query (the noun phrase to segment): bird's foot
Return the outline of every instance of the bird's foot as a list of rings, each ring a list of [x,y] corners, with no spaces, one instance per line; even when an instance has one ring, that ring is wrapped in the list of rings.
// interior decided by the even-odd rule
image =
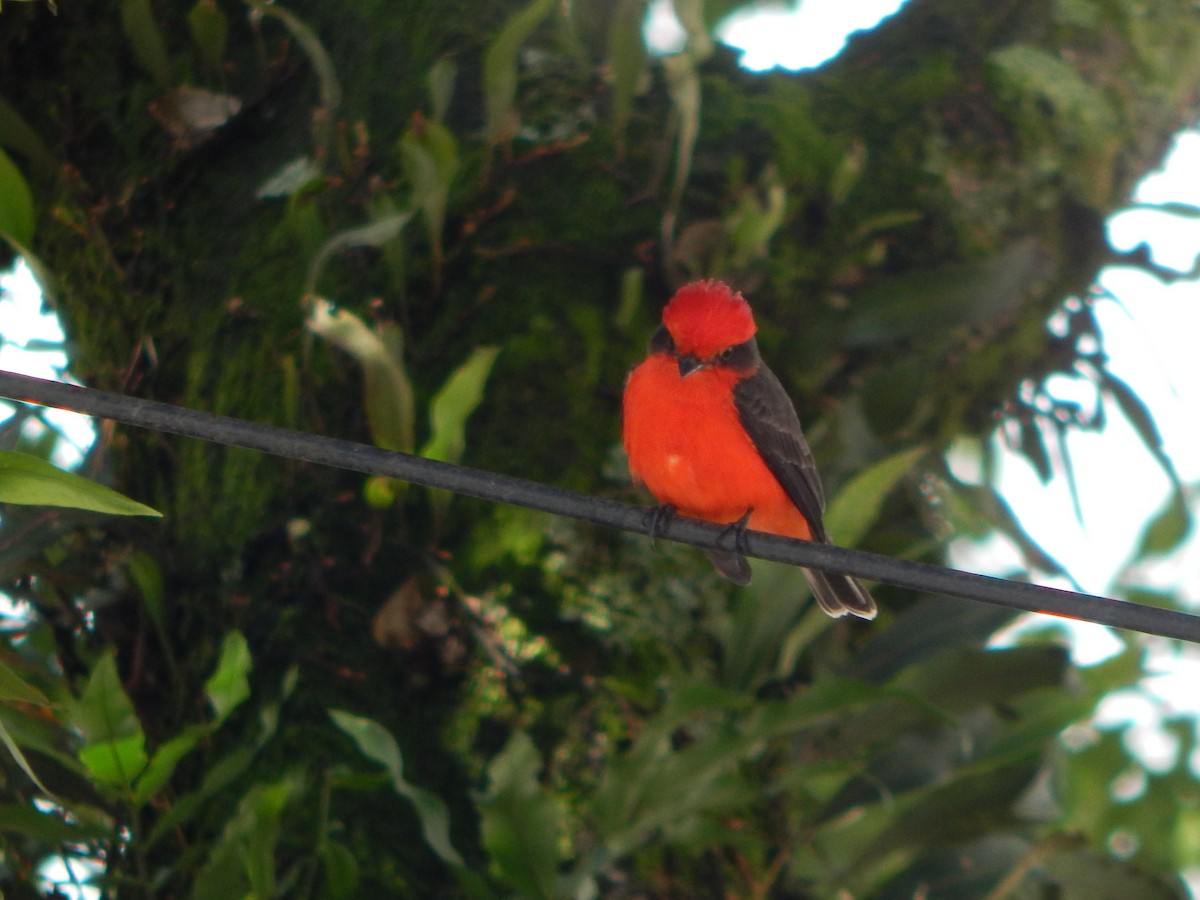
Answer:
[[[718,537],[718,542],[722,542],[732,536],[734,551],[744,555],[747,551],[747,539],[748,523],[754,509],[748,509],[742,517],[736,521],[727,525]]]
[[[670,504],[662,504],[655,507],[647,513],[647,530],[653,546],[656,546],[657,537],[664,531],[667,525],[677,514],[677,508]]]
[[[718,536],[716,547],[706,549],[705,553],[721,574],[738,585],[748,585],[752,577],[752,571],[744,554],[746,550],[746,536],[747,526],[752,510],[748,510],[740,519],[727,525]],[[726,550],[721,545],[727,542],[732,535],[733,550]]]

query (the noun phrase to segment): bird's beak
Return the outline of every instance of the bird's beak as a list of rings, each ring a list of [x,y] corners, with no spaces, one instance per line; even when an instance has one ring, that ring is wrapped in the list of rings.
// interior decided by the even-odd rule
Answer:
[[[702,361],[693,355],[678,356],[677,360],[680,376],[685,377],[703,367]]]

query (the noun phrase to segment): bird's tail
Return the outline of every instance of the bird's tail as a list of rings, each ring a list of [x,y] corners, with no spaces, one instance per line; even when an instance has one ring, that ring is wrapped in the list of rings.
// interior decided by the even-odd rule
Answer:
[[[751,582],[752,573],[747,559],[739,553],[712,548],[707,548],[705,552],[708,558],[723,576],[736,584],[743,586],[747,585]]]
[[[841,617],[849,614],[868,620],[875,618],[877,611],[875,602],[870,593],[852,576],[839,573],[828,573],[813,569],[803,569],[816,601],[830,617]],[[709,548],[704,551],[709,559],[723,576],[737,584],[745,586],[750,583],[752,573],[747,560],[742,554],[736,552]]]
[[[874,619],[877,612],[875,601],[869,592],[852,576],[841,573],[829,573],[814,569],[804,569],[805,574],[816,601],[826,613],[832,617],[840,617],[850,614],[868,620]]]

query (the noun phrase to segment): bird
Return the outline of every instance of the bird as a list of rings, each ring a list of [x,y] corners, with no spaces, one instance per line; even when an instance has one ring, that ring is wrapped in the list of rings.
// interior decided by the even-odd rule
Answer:
[[[747,528],[819,543],[832,543],[823,523],[825,502],[822,482],[791,399],[777,377],[761,359],[756,340],[757,325],[747,300],[723,282],[703,279],[680,287],[662,310],[662,323],[652,336],[647,357],[628,374],[622,405],[622,438],[633,480],[642,483],[661,505],[658,510],[731,526],[740,532]],[[816,603],[831,617],[851,615],[870,620],[878,610],[870,593],[851,575],[804,569]],[[750,583],[751,569],[745,557],[735,550],[709,549],[705,552],[721,574],[741,586]]]

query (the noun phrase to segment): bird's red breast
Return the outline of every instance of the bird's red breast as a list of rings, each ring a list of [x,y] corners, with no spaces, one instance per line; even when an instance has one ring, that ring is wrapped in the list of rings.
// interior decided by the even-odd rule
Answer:
[[[676,360],[670,353],[653,353],[629,375],[624,398],[624,442],[633,476],[645,484],[659,502],[674,506],[681,514],[719,523],[735,522],[751,509],[750,528],[810,540],[810,524],[790,500],[742,426],[733,398],[733,387],[745,374],[725,367],[711,366],[682,377]]]

